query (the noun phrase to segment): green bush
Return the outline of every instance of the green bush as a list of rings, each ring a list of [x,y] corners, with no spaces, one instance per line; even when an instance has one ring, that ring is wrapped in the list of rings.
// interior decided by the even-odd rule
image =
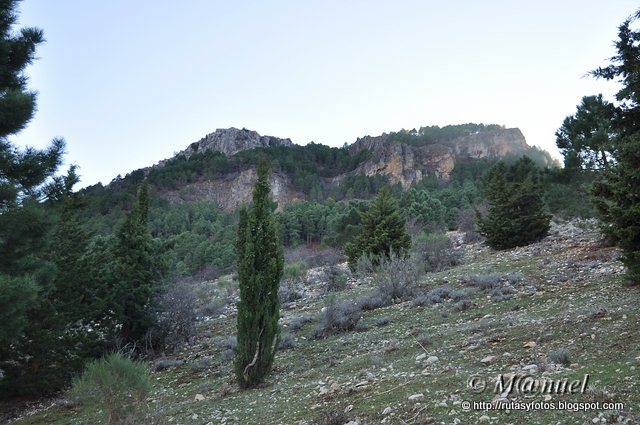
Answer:
[[[362,223],[362,232],[351,241],[344,246],[344,253],[348,256],[350,270],[355,270],[358,259],[364,254],[370,254],[375,261],[389,256],[392,252],[401,255],[405,255],[411,244],[411,240],[405,229],[405,221],[398,206],[389,189],[384,187],[373,201],[369,210],[361,215]]]
[[[462,250],[456,250],[451,241],[445,234],[423,234],[416,236],[414,243],[414,249],[415,255],[423,262],[425,272],[435,272],[442,271],[457,265],[461,262],[463,254]]]
[[[283,278],[287,279],[302,280],[306,274],[308,267],[307,263],[303,260],[299,260],[299,261],[288,263],[284,266]]]
[[[90,362],[86,367],[82,375],[75,380],[70,394],[72,399],[91,413],[92,417],[102,414],[105,422],[109,424],[132,424],[140,422],[140,418],[144,413],[143,402],[151,389],[149,372],[146,366],[139,362],[134,361],[119,353],[113,353],[101,359]]]
[[[500,250],[527,245],[542,239],[547,235],[550,225],[551,216],[545,212],[545,205],[543,199],[543,189],[540,183],[540,173],[533,162],[528,157],[524,156],[514,164],[508,167],[502,160],[489,170],[485,192],[488,200],[489,208],[486,217],[481,217],[478,212],[478,222],[480,233],[487,238],[486,243],[494,249]]]

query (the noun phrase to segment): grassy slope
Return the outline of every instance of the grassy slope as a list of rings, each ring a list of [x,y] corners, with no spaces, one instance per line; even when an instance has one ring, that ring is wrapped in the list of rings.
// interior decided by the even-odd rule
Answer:
[[[409,302],[364,313],[364,321],[371,326],[368,331],[345,333],[317,341],[306,339],[315,324],[309,324],[296,333],[296,349],[278,352],[274,371],[263,388],[240,392],[235,384],[231,364],[220,360],[222,348],[214,343],[212,337],[233,334],[234,314],[201,323],[202,335],[194,345],[177,356],[188,359],[187,364],[172,370],[154,373],[154,391],[148,402],[156,423],[200,424],[215,423],[268,424],[316,423],[326,414],[348,411],[344,417],[366,423],[478,423],[485,414],[491,423],[509,424],[562,424],[589,423],[600,414],[601,420],[612,420],[620,415],[614,412],[518,411],[463,411],[462,400],[491,401],[494,397],[492,389],[476,395],[465,386],[472,374],[492,379],[498,374],[521,371],[524,365],[537,364],[543,374],[549,350],[565,349],[570,353],[572,365],[550,373],[549,377],[578,378],[590,373],[589,394],[556,396],[551,399],[571,402],[605,400],[626,403],[622,417],[633,423],[640,421],[639,369],[640,365],[640,294],[637,288],[622,288],[621,267],[615,249],[599,247],[594,232],[580,231],[575,238],[556,236],[531,246],[498,253],[479,247],[468,248],[465,264],[448,271],[425,276],[422,285],[427,289],[445,284],[457,289],[465,286],[466,277],[472,274],[518,272],[525,277],[511,300],[494,302],[481,292],[473,297],[474,307],[461,312],[453,311],[451,301],[430,307],[411,307]],[[91,415],[67,408],[54,407],[17,422],[21,424],[59,424],[92,423]],[[317,312],[322,306],[322,296],[310,295],[282,313],[285,325],[291,317]],[[339,294],[345,299],[368,289],[365,283]],[[417,363],[415,357],[423,353],[440,358],[433,364]],[[391,321],[386,327],[375,327],[375,320],[385,315]],[[421,347],[416,335],[430,335],[430,343]],[[496,361],[487,365],[479,361],[488,355],[496,355]],[[408,396],[423,393],[423,398],[410,402]],[[534,348],[523,347],[527,341],[537,342]],[[386,407],[391,407],[391,414],[381,414]],[[196,394],[204,395],[204,400],[196,401]],[[532,401],[543,401],[543,396],[535,396]],[[595,314],[601,306],[607,312]]]

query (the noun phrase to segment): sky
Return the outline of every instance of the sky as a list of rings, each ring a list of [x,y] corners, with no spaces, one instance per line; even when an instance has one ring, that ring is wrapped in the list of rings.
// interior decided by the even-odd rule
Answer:
[[[430,125],[445,125],[471,122],[519,127],[529,143],[547,150],[559,158],[554,134],[566,116],[573,114],[582,96],[602,93],[611,101],[618,84],[589,78],[585,73],[606,64],[613,55],[618,26],[639,7],[633,0],[467,1],[393,0],[309,1],[123,0],[97,1],[77,0],[24,0],[20,5],[19,25],[43,28],[47,42],[37,48],[38,59],[28,69],[30,88],[38,92],[38,111],[29,126],[11,140],[19,146],[45,147],[55,136],[67,140],[66,163],[80,166],[81,186],[110,182],[115,176],[157,163],[219,128],[247,128],[263,134],[292,139],[297,145],[313,141],[335,147],[354,142],[358,137]]]

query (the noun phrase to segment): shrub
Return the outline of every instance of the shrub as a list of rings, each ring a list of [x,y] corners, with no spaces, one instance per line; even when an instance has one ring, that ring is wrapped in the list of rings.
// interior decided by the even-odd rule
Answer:
[[[520,283],[524,278],[523,274],[513,272],[512,273],[508,273],[505,277],[510,284],[513,285]]]
[[[229,349],[234,350],[236,350],[238,345],[237,338],[235,335],[229,337],[224,340],[224,346]]]
[[[369,326],[362,320],[359,320],[354,328],[355,331],[358,332],[365,332],[369,330]]]
[[[283,304],[295,301],[302,298],[302,293],[298,292],[292,279],[285,279],[282,283],[278,289],[278,296],[281,303]]]
[[[389,297],[377,290],[375,290],[370,293],[366,295],[361,296],[356,299],[356,305],[361,309],[367,311],[377,309],[389,305],[393,302]]]
[[[331,292],[335,292],[345,290],[347,287],[348,275],[342,272],[342,271],[339,267],[335,266],[330,266],[326,272],[327,282],[326,291]]]
[[[292,318],[289,325],[289,329],[293,331],[297,331],[301,329],[304,325],[313,321],[314,320],[312,316],[306,315],[305,316],[301,316]]]
[[[460,231],[465,233],[464,238],[464,243],[472,243],[480,241],[484,239],[479,233],[476,218],[476,212],[470,207],[459,212],[457,223],[457,229]],[[482,205],[478,209],[482,215],[486,215],[486,206]]]
[[[354,272],[357,277],[362,278],[372,275],[377,269],[376,264],[380,261],[370,254],[365,253],[357,259],[355,266]]]
[[[72,399],[85,408],[91,410],[93,418],[102,413],[107,424],[139,423],[139,416],[142,412],[142,403],[151,389],[151,383],[148,368],[141,363],[133,361],[119,353],[115,353],[89,363],[80,377],[74,380],[70,394]]]
[[[332,295],[326,299],[323,313],[322,313],[320,326],[314,333],[314,337],[319,338],[332,334],[353,330],[361,318],[361,311],[358,305],[345,301],[337,301]]]
[[[465,299],[469,299],[470,295],[469,290],[461,289],[463,290],[459,290],[451,291],[449,295],[452,300],[457,302]]]
[[[440,286],[442,287],[437,287],[431,290],[427,293],[427,297],[433,304],[440,303],[449,298],[451,298],[452,292],[453,292],[451,288],[447,286]]]
[[[226,304],[226,300],[221,297],[216,297],[207,302],[196,310],[196,317],[211,317],[219,315],[223,310]]]
[[[423,348],[424,348],[432,344],[432,339],[428,334],[424,333],[420,333],[416,338],[417,341],[419,345]]]
[[[167,285],[159,296],[157,302],[159,309],[157,313],[156,323],[150,330],[146,339],[150,349],[159,348],[174,350],[181,344],[189,341],[195,333],[195,324],[197,316],[196,311],[196,296],[191,285],[183,282],[177,282]]]
[[[488,291],[499,286],[501,279],[501,275],[497,274],[488,274],[486,275],[473,275],[469,277],[470,284],[478,288],[483,291]]]
[[[547,356],[548,360],[553,363],[560,364],[567,366],[571,363],[571,358],[570,354],[567,350],[563,349],[558,350],[550,351]]]
[[[388,316],[384,316],[377,319],[375,323],[376,326],[380,327],[388,325],[390,322],[390,320]]]
[[[430,306],[432,303],[431,298],[424,294],[421,294],[412,300],[411,305],[414,307]]]
[[[506,286],[502,286],[500,287],[496,287],[490,290],[490,294],[492,301],[502,301],[506,300],[511,299],[513,294],[514,294],[514,290],[510,287]]]
[[[320,413],[318,423],[321,425],[341,425],[345,424],[349,422],[349,418],[343,411],[339,410],[328,410]]]
[[[381,261],[378,272],[374,277],[374,283],[377,287],[378,291],[393,302],[404,300],[414,295],[420,274],[420,268],[415,258],[399,256],[392,252],[389,256],[389,259]]]
[[[400,344],[398,340],[396,339],[392,339],[387,342],[384,347],[384,353],[389,353],[400,350]]]
[[[421,234],[416,239],[414,243],[414,252],[423,264],[425,272],[435,272],[445,270],[454,266],[460,264],[463,254],[462,250],[456,250],[451,241],[446,235],[440,234]]]
[[[235,357],[235,350],[231,349],[226,349],[221,352],[221,358],[224,362],[228,362],[232,361]]]
[[[473,302],[467,299],[462,299],[455,304],[454,309],[459,312],[466,310],[474,306]]]
[[[303,259],[295,262],[289,263],[284,266],[283,277],[285,279],[290,279],[296,281],[302,280],[306,274],[308,267],[307,263]]]
[[[280,340],[278,347],[279,350],[284,350],[291,349],[295,348],[295,337],[290,333],[287,333],[283,334]]]

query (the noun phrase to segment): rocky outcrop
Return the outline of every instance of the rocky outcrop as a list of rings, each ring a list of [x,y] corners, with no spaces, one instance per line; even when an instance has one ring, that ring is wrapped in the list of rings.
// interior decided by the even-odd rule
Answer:
[[[293,146],[291,139],[283,139],[271,136],[262,136],[255,131],[244,129],[232,128],[226,129],[218,129],[214,132],[207,135],[197,142],[193,143],[183,151],[177,154],[177,156],[182,155],[188,158],[196,152],[217,151],[229,156],[233,155],[241,151],[257,148],[262,148],[278,146]]]
[[[529,148],[524,137],[518,128],[485,131],[450,140],[420,145],[412,145],[390,140],[390,135],[385,134],[375,137],[367,136],[359,139],[350,147],[350,151],[354,154],[364,149],[369,149],[372,153],[371,158],[356,169],[352,174],[361,174],[370,175],[381,174],[387,176],[392,184],[400,183],[405,189],[429,175],[433,175],[442,180],[448,180],[456,162],[463,159],[499,158],[511,153],[525,152]]]
[[[511,153],[526,152],[529,148],[519,128],[485,130],[449,140],[441,140],[428,143],[410,144],[393,141],[391,135],[385,134],[373,137],[367,136],[359,139],[348,148],[352,156],[365,149],[371,152],[370,157],[349,173],[328,178],[323,184],[328,185],[336,184],[349,175],[386,175],[392,185],[398,183],[405,189],[428,176],[434,176],[444,181],[448,180],[457,162],[467,159],[492,158],[499,158]],[[199,181],[165,194],[166,198],[175,201],[213,200],[219,204],[221,208],[230,210],[242,203],[249,202],[256,177],[255,169],[247,169],[241,172],[235,171],[220,179]],[[290,139],[283,139],[270,136],[261,136],[257,132],[245,129],[230,128],[217,130],[194,143],[176,155],[188,158],[196,152],[217,151],[230,156],[242,151],[262,147],[295,146]],[[270,178],[273,199],[278,202],[279,208],[291,200],[305,199],[306,195],[295,190],[289,176],[281,172],[274,172]],[[163,161],[156,166],[163,166],[167,161]]]
[[[252,190],[257,178],[256,169],[249,169],[227,175],[224,179],[205,180],[189,184],[178,190],[166,192],[163,196],[171,202],[186,202],[207,200],[216,202],[223,209],[231,211],[242,203],[247,204],[251,202]],[[292,201],[305,199],[305,195],[296,191],[287,176],[278,172],[270,173],[269,180],[272,199],[278,203],[278,210],[282,209],[285,204]]]

